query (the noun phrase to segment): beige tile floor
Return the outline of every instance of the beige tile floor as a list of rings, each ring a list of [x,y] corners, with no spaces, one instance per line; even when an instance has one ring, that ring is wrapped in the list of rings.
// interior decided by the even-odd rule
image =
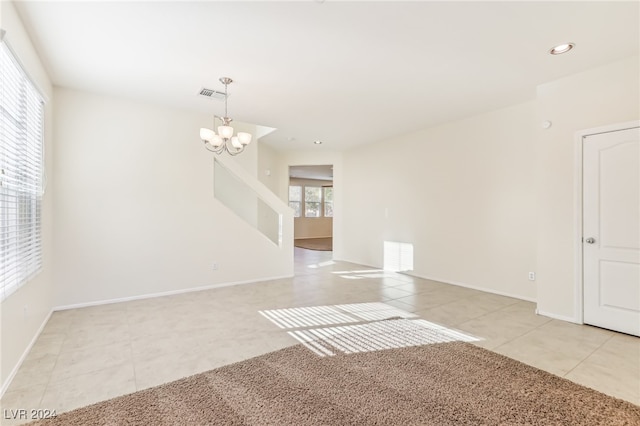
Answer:
[[[109,398],[143,389],[298,343],[291,336],[261,315],[257,311],[283,308],[371,302],[381,302],[415,314],[424,319],[480,338],[476,344],[587,386],[640,405],[640,339],[598,328],[567,323],[536,315],[533,303],[394,273],[386,273],[359,265],[331,261],[331,253],[296,249],[296,274],[294,278],[228,287],[171,296],[57,312],[53,314],[0,403],[2,409],[32,408],[55,409],[59,413]],[[3,424],[16,424],[20,422],[3,419]]]

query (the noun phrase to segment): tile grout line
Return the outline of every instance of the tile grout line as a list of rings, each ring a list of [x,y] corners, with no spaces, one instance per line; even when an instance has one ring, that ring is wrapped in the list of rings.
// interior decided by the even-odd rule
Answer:
[[[492,349],[490,350],[497,353],[495,349],[498,349],[505,345],[514,341],[531,333],[545,325],[550,323],[554,319],[550,318],[548,320],[522,334],[511,339],[499,345]],[[536,315],[540,316],[541,315],[535,314]]]
[[[456,327],[468,321],[478,319],[496,312],[498,312],[510,306],[512,306],[522,301],[521,300],[517,300],[514,302],[494,310],[489,310],[488,312],[482,313],[478,315],[464,320],[455,324],[450,325],[453,327]],[[473,294],[472,296],[460,297],[462,298],[449,302],[448,302],[428,308],[423,310],[426,311],[433,309],[439,308],[455,303],[459,302],[461,300],[465,300],[478,296]],[[395,299],[391,300],[400,301]],[[415,311],[416,314],[419,311]]]
[[[53,366],[50,373],[46,384],[43,392],[38,402],[38,408],[43,408],[42,403],[46,394],[49,389],[53,377],[53,373],[59,361],[61,353],[65,343],[69,337],[70,330],[73,323],[73,319],[69,321],[69,325],[65,329],[64,335],[65,336],[61,344],[59,349],[56,354],[56,361]],[[52,409],[50,406],[48,409]],[[52,319],[50,317],[49,321]]]
[[[502,311],[507,308],[515,305],[522,302],[527,302],[522,300],[517,300],[516,302],[506,305],[495,310],[484,313],[476,317],[472,318],[468,320],[469,321],[476,319],[480,319],[486,316]],[[534,329],[542,325],[547,323],[548,321],[535,327]],[[454,303],[456,302],[452,302],[450,303]]]
[[[615,337],[615,335],[612,335],[601,344],[587,355],[579,362],[572,368],[563,375],[562,377],[566,377],[579,366],[582,364],[589,358],[597,351],[600,349],[607,343]]]
[[[130,312],[129,307],[126,307],[126,320],[128,332],[129,342],[129,347],[131,358],[131,362],[133,373],[134,385],[135,391],[138,391],[139,389],[136,371],[136,366],[133,348],[133,336],[131,332],[130,322],[130,318],[129,314]]]

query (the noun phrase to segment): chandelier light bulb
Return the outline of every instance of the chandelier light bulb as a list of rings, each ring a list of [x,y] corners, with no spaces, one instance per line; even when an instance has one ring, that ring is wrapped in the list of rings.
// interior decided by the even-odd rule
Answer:
[[[239,149],[243,147],[243,146],[239,140],[240,139],[236,136],[235,136],[231,138],[231,143],[234,148]]]
[[[210,141],[209,141],[211,145],[217,148],[221,146],[223,143],[224,142],[222,138],[218,135],[215,135],[215,133]]]
[[[233,135],[233,133],[234,129],[230,126],[219,126],[218,129],[218,134],[224,139],[230,139]]]
[[[206,142],[210,142],[215,135],[215,134],[212,129],[205,128],[201,128],[200,131],[200,139]]]
[[[242,132],[238,132],[237,136],[240,143],[244,146],[248,145],[251,142],[252,136],[250,133]]]

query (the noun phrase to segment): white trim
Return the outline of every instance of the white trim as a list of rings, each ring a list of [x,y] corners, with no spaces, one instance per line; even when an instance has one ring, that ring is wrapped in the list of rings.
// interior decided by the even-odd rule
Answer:
[[[574,318],[568,321],[580,324],[584,324],[583,295],[583,234],[583,147],[584,140],[587,136],[625,130],[640,127],[640,120],[637,120],[576,131],[574,138],[574,237]],[[557,317],[547,313],[541,315],[559,319],[565,318],[563,317]]]
[[[499,291],[456,281],[440,279],[440,278],[429,277],[412,273],[404,273],[400,272],[400,274],[408,275],[409,276],[434,281],[445,284],[453,285],[457,286],[481,291],[502,296],[513,298],[534,303],[538,303],[536,299]],[[380,270],[384,268],[371,265],[368,265],[361,262],[354,262],[347,260],[336,258],[334,257],[333,261],[339,261],[352,263]]]
[[[272,277],[255,280],[248,280],[209,285],[204,286],[158,293],[153,293],[135,296],[97,301],[68,305],[57,306],[53,308],[53,311],[59,311],[103,305],[117,303],[161,297],[208,290],[232,286],[249,284],[282,279],[292,278],[294,275],[286,275],[284,276]]]
[[[536,309],[535,314],[539,315],[562,321],[579,324],[582,324],[582,322],[578,322],[573,318],[569,316],[558,315],[556,314],[550,313]]]
[[[574,179],[574,317],[572,321],[580,324],[584,324],[583,315],[583,263],[582,259],[583,255],[582,233],[583,225],[583,210],[582,206],[583,188],[583,142],[585,135],[581,132],[576,132],[575,136]],[[552,316],[549,314],[543,314],[546,316]]]
[[[53,309],[49,311],[49,312],[42,323],[32,339],[26,348],[11,372],[5,381],[0,388],[0,398],[2,398],[9,387],[12,381],[15,377],[20,368],[27,357],[30,351],[48,322],[53,312]]]
[[[413,276],[420,278],[438,282],[446,284],[454,285],[466,288],[482,291],[484,292],[498,295],[535,303],[538,301],[534,298],[530,298],[519,295],[516,295],[509,293],[469,284],[456,281],[449,280],[445,280],[437,278],[411,274]]]
[[[294,238],[294,240],[298,240],[315,239],[328,238],[332,238],[332,235],[328,235],[330,236],[322,236],[304,237]]]

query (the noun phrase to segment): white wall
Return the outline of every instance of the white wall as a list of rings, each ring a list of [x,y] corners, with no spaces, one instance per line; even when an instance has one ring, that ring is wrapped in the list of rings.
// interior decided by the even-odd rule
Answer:
[[[55,177],[57,184],[55,209],[56,305],[63,306],[182,290],[211,285],[293,275],[293,258],[287,251],[279,249],[213,198],[213,154],[206,151],[198,137],[198,129],[209,124],[210,116],[196,113],[70,90],[56,88]],[[254,177],[257,164],[256,155],[250,164]],[[219,264],[219,270],[212,270],[213,261]],[[253,143],[249,150],[258,150]]]
[[[47,186],[42,206],[43,271],[36,277],[27,283],[0,304],[0,359],[0,395],[4,392],[9,380],[23,356],[51,311],[53,304],[53,216],[53,192],[55,179],[52,172],[52,156],[53,152],[52,139],[53,92],[50,80],[11,2],[0,1],[0,28],[5,29],[8,41],[33,81],[48,99],[45,108],[45,167],[47,178]]]
[[[541,85],[537,89],[538,124],[547,119],[552,122],[552,127],[544,131],[537,125],[537,205],[538,227],[537,235],[538,305],[539,312],[569,320],[582,321],[577,316],[576,303],[582,303],[576,300],[574,262],[576,238],[580,238],[579,232],[575,231],[576,204],[575,200],[576,176],[575,172],[576,156],[574,136],[577,131],[611,124],[636,120],[640,117],[640,73],[638,57],[633,57]]]
[[[281,153],[278,151],[263,143],[258,143],[258,159],[257,176],[259,180],[286,203],[287,199],[286,194],[280,194],[281,186],[279,170],[280,170]]]
[[[344,241],[344,259],[363,264],[383,267],[383,241],[396,241],[414,244],[414,275],[474,287],[502,294],[533,300],[536,294],[535,283],[528,281],[528,271],[535,271],[535,198],[534,175],[535,137],[535,102],[522,104],[435,127],[380,143],[350,150],[344,156],[344,217],[343,229],[347,236]]]
[[[353,149],[344,155],[344,230],[346,234],[343,259],[380,267],[383,263],[382,245],[385,240],[414,243],[415,275],[538,301],[538,312],[557,318],[579,322],[577,304],[575,274],[576,238],[580,237],[576,224],[576,154],[575,133],[580,130],[635,120],[640,117],[640,73],[638,57],[631,57],[613,63],[538,86],[537,98],[533,101],[432,128],[374,145]],[[527,281],[527,271],[536,271],[536,283]],[[550,129],[542,130],[541,123],[547,119],[553,123]]]

